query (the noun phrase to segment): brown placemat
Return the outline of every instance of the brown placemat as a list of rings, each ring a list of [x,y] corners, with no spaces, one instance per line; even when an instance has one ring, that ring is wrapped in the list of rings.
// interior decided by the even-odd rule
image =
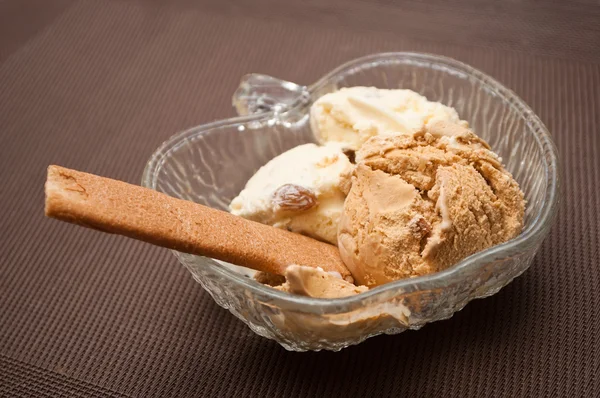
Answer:
[[[381,396],[600,396],[600,255],[598,251],[600,220],[600,32],[600,8],[592,1],[552,2],[511,1],[405,2],[342,0],[287,2],[272,0],[248,1],[0,0],[0,223],[0,396],[130,397]],[[229,99],[243,73],[261,72],[307,85],[340,63],[373,52],[406,50],[432,52],[457,58],[487,72],[515,91],[538,113],[553,134],[561,155],[564,193],[559,220],[528,271],[495,296],[473,302],[451,319],[395,336],[381,336],[337,353],[289,353],[273,342],[257,336],[225,310],[217,306],[168,251],[43,218],[43,184],[46,165],[53,163],[138,183],[147,158],[160,143],[179,130],[234,114]]]

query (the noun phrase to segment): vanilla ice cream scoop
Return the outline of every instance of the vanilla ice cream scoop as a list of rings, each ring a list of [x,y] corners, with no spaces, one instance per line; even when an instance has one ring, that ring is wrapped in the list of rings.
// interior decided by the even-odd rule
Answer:
[[[345,204],[338,235],[338,245],[342,259],[351,272],[356,282],[371,287],[403,278],[423,275],[445,269],[471,254],[508,240],[518,235],[522,231],[525,203],[523,194],[513,177],[502,167],[500,158],[490,150],[488,145],[471,131],[459,125],[446,122],[437,122],[416,133],[395,135],[379,135],[368,140],[356,154],[357,165],[352,175],[350,188]]]
[[[448,121],[456,123],[464,127],[468,126],[467,122],[461,120],[454,109],[437,102],[432,102],[412,90],[400,89],[389,90],[372,87],[349,87],[322,96],[312,106],[310,116],[312,130],[318,141],[324,143],[333,141],[343,143],[347,148],[356,150],[371,137],[379,134],[400,133],[414,133],[437,121]]]
[[[231,213],[248,219],[306,235],[333,244],[337,244],[337,226],[342,213],[345,196],[340,189],[341,175],[351,170],[352,164],[344,153],[341,145],[337,143],[330,143],[323,146],[312,144],[304,144],[289,150],[273,159],[257,171],[237,197],[230,204]]]

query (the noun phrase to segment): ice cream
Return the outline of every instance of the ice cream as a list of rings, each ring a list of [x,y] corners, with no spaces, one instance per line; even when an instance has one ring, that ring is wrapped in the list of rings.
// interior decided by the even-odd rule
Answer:
[[[472,254],[515,237],[522,231],[525,201],[519,186],[487,143],[470,130],[454,109],[427,99],[411,90],[386,90],[369,87],[351,87],[323,96],[311,107],[311,126],[316,137],[324,145],[306,144],[285,152],[260,169],[230,206],[232,213],[256,221],[304,234],[338,245],[340,255],[359,287],[319,269],[295,265],[287,268],[285,278],[258,274],[257,280],[281,290],[296,294],[330,298],[359,293],[369,288],[400,279],[423,275],[443,270]],[[348,149],[355,151],[353,160],[346,155]]]
[[[322,269],[318,268],[296,265],[291,265],[286,269],[285,278],[285,283],[275,287],[276,289],[294,294],[318,298],[333,298],[344,297],[361,293],[369,289],[365,286],[357,286],[341,278],[341,275],[330,272],[326,272]]]
[[[231,213],[255,221],[307,235],[320,240],[334,244],[337,244],[337,229],[343,208],[345,196],[340,188],[341,176],[349,171],[352,166],[341,145],[336,143],[332,143],[322,146],[307,144],[298,146],[278,156],[259,169],[236,198],[230,204]]]
[[[437,102],[432,102],[412,90],[398,89],[393,90],[370,87],[349,87],[320,97],[313,105],[311,109],[311,127],[318,141],[322,143],[331,142],[341,142],[348,148],[356,150],[372,136],[391,133],[414,133],[437,121],[449,121],[454,122],[464,127],[468,126],[467,122],[461,121],[456,111],[452,108]]]
[[[525,201],[517,183],[501,164],[501,159],[489,149],[487,143],[460,124],[437,121],[414,133],[375,136],[369,139],[356,154],[357,165],[351,177],[351,182],[339,228],[338,245],[343,260],[352,273],[357,283],[371,287],[403,278],[417,276],[439,271],[476,252],[511,239],[520,233],[523,223]]]

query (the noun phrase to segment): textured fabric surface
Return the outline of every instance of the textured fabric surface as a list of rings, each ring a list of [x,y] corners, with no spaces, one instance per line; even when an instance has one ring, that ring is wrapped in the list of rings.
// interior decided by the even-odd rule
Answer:
[[[510,1],[404,2],[341,0],[284,2],[275,0],[244,1],[154,0],[0,0],[0,205],[4,211],[0,221],[0,396],[126,397],[379,396],[600,396],[600,238],[600,146],[600,8],[595,1]],[[52,163],[138,183],[146,161],[157,146],[176,131],[234,114],[229,101],[241,75],[256,71],[307,85],[344,61],[375,52],[410,50],[446,54],[479,68],[510,87],[534,109],[552,132],[560,152],[564,193],[558,222],[529,270],[495,296],[473,302],[451,319],[398,335],[377,337],[337,353],[291,353],[256,335],[224,309],[218,307],[167,250],[73,226],[43,218],[43,186],[46,166]]]

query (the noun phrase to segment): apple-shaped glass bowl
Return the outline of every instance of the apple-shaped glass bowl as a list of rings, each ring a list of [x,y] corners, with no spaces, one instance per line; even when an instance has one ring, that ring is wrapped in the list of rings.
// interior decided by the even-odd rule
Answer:
[[[382,333],[393,334],[409,329],[418,329],[427,323],[448,318],[471,300],[492,295],[527,269],[556,217],[559,194],[559,178],[556,149],[545,126],[529,107],[511,91],[483,73],[458,61],[434,55],[413,53],[384,53],[364,57],[342,65],[308,87],[257,74],[245,75],[232,100],[240,116],[192,128],[169,139],[151,157],[144,172],[142,185],[173,196],[225,210],[253,174],[271,159],[294,146],[315,141],[310,128],[309,111],[312,103],[321,96],[343,87],[364,86],[393,89],[400,88],[413,90],[433,100],[455,108],[461,118],[468,121],[472,129],[489,143],[521,186],[527,200],[524,229],[518,237],[470,256],[442,272],[398,281],[380,286],[362,294],[338,299],[318,299],[288,294],[260,284],[252,279],[250,270],[212,259],[176,252],[176,256],[220,306],[228,309],[259,335],[275,340],[288,350],[338,350]]]

